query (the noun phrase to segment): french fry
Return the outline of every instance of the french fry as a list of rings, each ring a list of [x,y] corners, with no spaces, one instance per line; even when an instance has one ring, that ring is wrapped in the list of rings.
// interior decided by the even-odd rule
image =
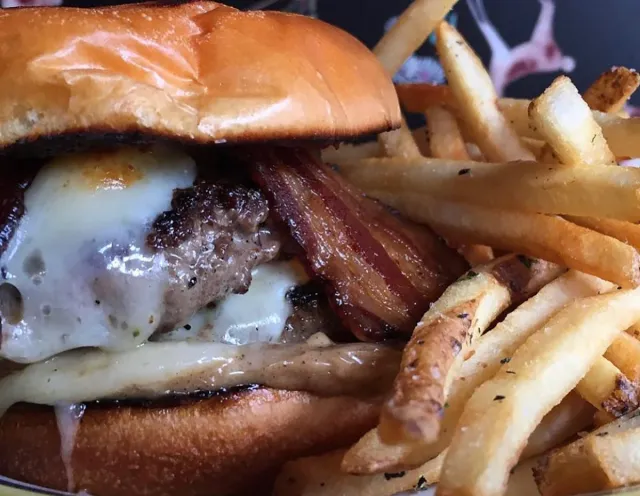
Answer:
[[[612,362],[629,380],[636,384],[640,383],[640,341],[633,337],[627,333],[623,333],[617,337],[603,356],[608,360]]]
[[[439,459],[437,466],[441,466],[448,441],[436,443],[440,446],[433,445],[388,445],[381,442],[377,434],[377,429],[373,429],[344,454],[341,469],[343,473],[365,475],[412,470],[416,467],[433,467],[432,463]],[[586,428],[592,423],[594,408],[575,393],[570,393],[546,415],[530,437],[520,459],[523,460],[537,456],[559,445]],[[428,452],[432,452],[432,456],[424,456]],[[429,480],[438,481],[432,475]]]
[[[625,67],[615,67],[602,73],[599,77],[584,93],[584,99],[590,108],[596,110],[607,113],[616,113],[622,111],[626,103],[640,85],[640,75],[634,70],[629,69]]]
[[[427,120],[427,127],[431,152],[431,156],[438,158],[456,160],[470,160],[467,150],[455,117],[445,108],[441,106],[430,106],[425,109],[424,113]]]
[[[554,264],[541,261],[524,262],[515,255],[508,255],[468,272],[448,288],[444,293],[430,308],[416,327],[409,342],[404,349],[400,370],[393,384],[391,397],[384,403],[378,428],[381,439],[388,444],[419,441],[429,443],[437,440],[447,389],[456,372],[460,359],[473,349],[475,342],[499,314],[512,304],[522,301],[560,274],[564,270]]]
[[[640,142],[637,138],[640,134],[640,118],[636,117],[627,118],[614,114],[609,114],[593,110],[593,117],[601,128],[608,145],[617,157],[640,157]],[[435,86],[427,84],[409,84],[396,86],[402,104],[408,112],[422,113],[427,105],[439,104],[444,105],[452,110],[460,117],[461,113],[451,91],[448,86]],[[497,102],[498,107],[510,125],[519,136],[539,140],[543,139],[536,127],[530,125],[528,114],[528,107],[532,101],[524,99],[500,98]]]
[[[338,451],[316,457],[302,458],[285,464],[275,483],[274,496],[372,496],[384,496],[426,487],[437,482],[444,457],[444,453],[415,469],[383,473],[366,476],[357,476],[346,474],[340,471],[341,462],[344,452]]]
[[[640,143],[637,138],[640,134],[640,117],[623,118],[617,115],[593,111],[594,118],[602,130],[604,137],[613,153],[619,157],[640,157]],[[507,99],[501,99],[498,103],[499,108],[519,135],[537,139],[543,139],[537,128],[529,126],[527,111],[529,103],[527,100]]]
[[[558,217],[475,206],[449,201],[437,200],[430,196],[409,193],[399,194],[386,191],[366,191],[369,195],[380,200],[398,210],[415,221],[428,224],[448,239],[461,244],[468,243],[483,244],[514,253],[520,253],[566,266],[615,283],[623,287],[637,287],[640,283],[640,256],[634,248],[615,239],[578,226]]]
[[[367,159],[370,158],[383,157],[384,154],[380,145],[376,140],[361,144],[342,144],[336,148],[337,147],[328,147],[322,150],[322,161],[329,164],[339,163],[347,161]]]
[[[616,417],[626,414],[638,407],[637,388],[618,368],[605,358],[599,357],[592,365],[587,373],[576,386],[576,391],[586,400],[597,409]]]
[[[420,150],[414,140],[413,136],[403,118],[401,127],[395,130],[389,131],[378,135],[378,140],[385,155],[391,157],[396,156],[406,158],[412,158],[421,156]]]
[[[592,425],[595,408],[572,391],[566,397],[547,414],[546,414],[529,439],[520,457],[520,461],[536,457],[558,446]]]
[[[637,411],[625,417],[605,425],[585,437],[551,453],[540,460],[534,470],[534,477],[541,496],[568,496],[577,494],[590,493],[626,486],[640,482],[640,419]]]
[[[538,132],[551,147],[557,162],[564,164],[580,164],[587,165],[616,164],[616,158],[605,141],[602,130],[595,120],[589,107],[569,78],[560,75],[542,95],[532,101],[528,110],[531,125],[536,127]]]
[[[373,51],[391,78],[396,73],[411,54],[421,46],[434,29],[437,23],[442,20],[458,0],[415,0],[402,14],[393,26],[379,41]],[[396,130],[380,134],[379,141],[386,155],[407,157],[420,156],[420,152],[412,137],[411,133],[403,119],[401,127]]]
[[[535,162],[509,163],[494,163],[451,161],[428,158],[410,160],[382,158],[339,164],[341,173],[365,192],[378,189],[427,194],[449,200],[457,200],[478,205],[537,213],[558,214],[592,217],[605,217],[635,222],[640,220],[640,169],[627,167],[594,167],[590,166],[554,167]]]
[[[436,29],[437,37],[436,45],[440,60],[448,79],[451,90],[454,95],[461,116],[477,144],[487,159],[491,161],[534,160],[533,154],[523,146],[514,130],[510,126],[496,105],[497,96],[491,79],[480,60],[456,29],[445,22],[441,22]]]
[[[426,157],[430,156],[431,153],[429,144],[428,133],[426,127],[423,127],[412,130],[412,134],[413,138],[421,154]]]
[[[395,23],[376,45],[373,51],[389,74],[394,75],[408,58],[426,41],[437,25],[456,4],[458,0],[415,0],[399,17]]]
[[[341,471],[341,462],[346,451],[341,450],[318,456],[303,458],[285,464],[276,481],[274,496],[386,496],[427,486],[438,482],[446,450],[417,468],[384,472],[366,476],[354,476]],[[537,456],[559,445],[592,422],[593,408],[576,394],[571,393],[546,416],[530,438],[520,460]]]
[[[624,242],[640,250],[640,225],[630,222],[607,218],[572,216],[563,216],[568,220],[576,224],[596,231]]]
[[[640,289],[615,292],[583,299],[568,305],[537,331],[519,348],[508,363],[503,365],[498,374],[477,389],[467,404],[445,459],[437,492],[438,495],[466,495],[487,496],[503,494],[510,469],[515,465],[528,438],[545,415],[569,393],[587,372],[594,361],[601,356],[619,333],[640,319]]]
[[[495,258],[493,250],[490,246],[472,244],[470,245],[462,245],[456,246],[457,251],[463,256],[472,267],[474,267],[488,263]]]
[[[568,304],[578,299],[611,291],[615,286],[596,277],[575,271],[569,271],[548,284],[532,297],[510,313],[488,333],[482,336],[477,342],[474,354],[463,363],[459,375],[452,384],[447,399],[448,407],[444,412],[440,441],[448,444],[462,414],[465,405],[477,387],[493,377],[504,363],[508,363],[515,352],[528,338],[550,318]]]
[[[455,117],[448,110],[441,106],[430,106],[425,111],[425,116],[427,120],[427,130],[431,156],[438,158],[454,160],[470,160],[466,145],[463,139]],[[476,245],[462,246],[455,247],[472,266],[480,265],[488,262],[494,258],[492,249],[488,246]]]

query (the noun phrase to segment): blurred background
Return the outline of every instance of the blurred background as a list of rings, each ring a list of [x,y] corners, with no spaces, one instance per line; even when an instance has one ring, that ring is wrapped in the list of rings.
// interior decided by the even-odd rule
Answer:
[[[640,0],[460,0],[448,17],[449,22],[455,24],[479,54],[489,68],[497,88],[504,96],[531,97],[539,94],[560,73],[568,73],[580,90],[585,89],[602,72],[614,65],[623,65],[633,68],[640,68],[640,51],[635,47],[640,38],[636,33],[636,20],[640,18]],[[406,0],[228,0],[228,4],[245,9],[261,9],[284,10],[314,16],[341,27],[353,34],[369,46],[373,46],[410,2]],[[397,81],[443,83],[444,78],[442,70],[434,57],[433,40],[429,41],[412,57],[408,60],[396,76]],[[109,0],[0,0],[3,7],[12,7],[22,5],[64,5],[85,7],[117,3]],[[630,113],[640,115],[640,92],[632,99]]]

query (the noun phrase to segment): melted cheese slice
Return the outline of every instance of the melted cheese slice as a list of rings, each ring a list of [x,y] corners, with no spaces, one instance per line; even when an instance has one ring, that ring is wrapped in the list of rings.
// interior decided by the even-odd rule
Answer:
[[[25,402],[50,405],[76,403],[100,399],[155,398],[176,392],[211,391],[242,385],[259,384],[287,390],[304,390],[330,395],[380,393],[388,389],[398,370],[401,352],[386,345],[367,343],[359,343],[339,345],[322,344],[322,340],[316,339],[307,343],[290,345],[274,345],[256,344],[241,346],[217,343],[186,342],[148,343],[135,349],[118,353],[111,353],[99,350],[74,350],[57,356],[47,361],[33,364],[0,380],[0,414],[16,402]]]
[[[170,208],[174,189],[190,187],[195,180],[196,168],[193,159],[179,151],[162,147],[154,147],[147,150],[124,148],[114,152],[76,154],[58,158],[41,169],[24,196],[25,213],[8,248],[0,259],[4,280],[0,286],[0,310],[3,320],[0,356],[18,362],[31,362],[47,358],[65,350],[89,346],[117,350],[130,348],[148,340],[164,310],[163,298],[166,282],[164,256],[150,252],[145,245],[145,236],[156,216]],[[23,301],[16,300],[16,288]]]

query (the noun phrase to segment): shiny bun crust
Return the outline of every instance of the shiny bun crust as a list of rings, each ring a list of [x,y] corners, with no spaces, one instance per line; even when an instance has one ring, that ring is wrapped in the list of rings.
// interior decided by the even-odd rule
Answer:
[[[343,397],[322,398],[306,393],[263,389],[235,393],[174,407],[89,407],[81,421],[72,457],[72,466],[76,490],[84,489],[94,496],[136,496],[140,495],[169,496],[220,496],[234,494],[266,494],[279,466],[287,460],[348,445],[375,425],[379,411],[379,402]],[[0,474],[23,481],[60,490],[67,490],[67,478],[60,454],[60,437],[52,409],[20,404],[0,419]]]
[[[390,129],[400,124],[400,111],[393,85],[372,53],[352,36],[319,20],[278,12],[244,12],[213,2],[199,1],[175,5],[143,4],[90,9],[41,7],[0,10],[0,149],[37,140],[65,136],[157,136],[206,143],[304,139],[334,140]]]

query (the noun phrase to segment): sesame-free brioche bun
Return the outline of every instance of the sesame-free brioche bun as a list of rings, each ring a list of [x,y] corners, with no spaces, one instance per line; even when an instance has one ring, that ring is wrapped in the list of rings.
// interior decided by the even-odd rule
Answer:
[[[391,129],[400,125],[399,105],[391,80],[370,51],[350,35],[319,20],[280,12],[244,12],[211,1],[199,1],[171,5],[154,3],[89,9],[40,7],[0,10],[0,151],[34,141],[66,137],[83,138],[162,137],[200,143],[243,142],[300,139],[338,140]]]
[[[76,491],[86,490],[93,496],[200,496],[220,496],[234,494],[267,494],[279,467],[287,460],[349,445],[376,424],[380,401],[341,397],[321,397],[306,393],[262,388],[231,393],[179,406],[132,407],[128,406],[104,407],[89,406],[80,423],[72,453],[71,469]],[[0,474],[22,481],[54,489],[67,490],[67,476],[61,456],[60,434],[51,408],[21,404],[9,410],[0,420]]]

